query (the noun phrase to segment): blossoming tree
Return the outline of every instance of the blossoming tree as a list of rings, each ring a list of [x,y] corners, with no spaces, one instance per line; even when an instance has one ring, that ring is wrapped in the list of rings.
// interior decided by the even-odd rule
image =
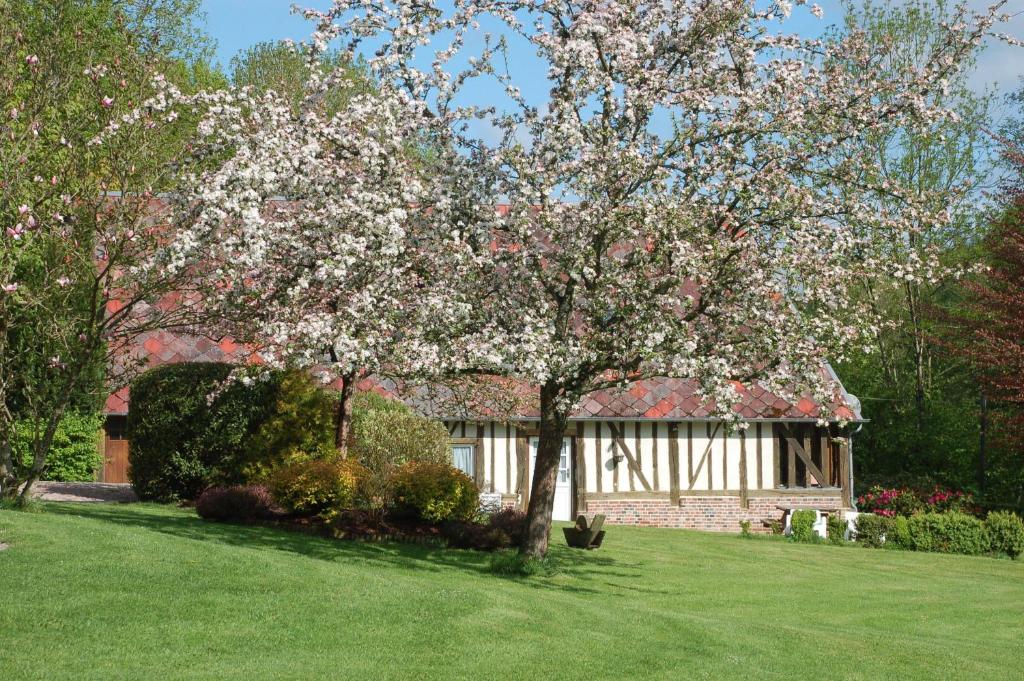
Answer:
[[[929,124],[950,114],[927,95],[961,70],[1000,19],[1000,4],[978,15],[957,7],[923,61],[902,69],[882,68],[883,47],[860,31],[815,41],[784,33],[785,21],[793,2],[553,2],[541,0],[467,0],[454,6],[337,0],[330,11],[316,15],[354,54],[365,41],[379,46],[366,62],[377,83],[403,91],[431,113],[420,122],[441,145],[448,196],[425,219],[443,222],[454,234],[447,257],[450,295],[460,300],[457,332],[437,341],[439,369],[501,373],[540,385],[540,434],[523,553],[539,557],[546,552],[560,447],[568,417],[582,395],[653,375],[695,379],[718,414],[731,418],[737,393],[754,380],[786,396],[809,393],[827,408],[833,395],[820,363],[865,345],[874,320],[849,292],[863,275],[897,274],[880,247],[888,238],[948,219],[943,205],[920,201],[906,186],[868,171],[874,162],[857,141],[866,132],[901,128],[927,135]],[[540,71],[546,77],[545,93],[533,101],[519,87]],[[929,256],[910,264],[917,276],[932,276],[940,264]],[[534,74],[515,69],[532,58]]]
[[[418,217],[432,204],[426,172],[432,164],[423,126],[424,104],[387,81],[374,88],[354,76],[349,59],[323,56],[335,31],[329,22],[321,22],[310,43],[293,47],[307,61],[300,80],[286,93],[245,87],[185,96],[170,86],[122,122],[132,126],[143,110],[158,111],[166,124],[183,111],[199,111],[199,133],[179,177],[174,199],[178,224],[189,225],[189,237],[171,244],[159,266],[169,274],[197,261],[206,281],[203,305],[217,321],[213,332],[227,333],[251,345],[272,365],[298,365],[320,373],[325,382],[340,382],[340,405],[336,441],[339,449],[347,448],[354,387],[360,375],[377,372],[410,375],[435,359],[422,328],[433,328],[448,315],[444,288],[425,286],[425,277],[437,267],[428,261],[437,251],[429,224]]]

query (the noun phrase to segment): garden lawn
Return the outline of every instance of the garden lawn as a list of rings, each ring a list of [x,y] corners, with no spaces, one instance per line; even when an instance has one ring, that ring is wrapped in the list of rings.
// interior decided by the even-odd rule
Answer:
[[[523,581],[488,574],[486,554],[422,546],[332,541],[265,528],[210,524],[184,509],[156,505],[47,504],[43,513],[0,512],[0,541],[11,545],[0,553],[0,679],[474,679],[929,679],[1024,679],[1024,562],[843,547],[794,545],[784,541],[655,529],[610,528],[604,548],[586,553],[565,549],[559,531],[551,549],[557,572]]]

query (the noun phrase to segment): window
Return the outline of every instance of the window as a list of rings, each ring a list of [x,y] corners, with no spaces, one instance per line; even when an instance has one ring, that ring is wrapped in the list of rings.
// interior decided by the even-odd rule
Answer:
[[[452,450],[453,466],[464,472],[472,478],[474,474],[474,446],[466,444],[457,444],[452,446]]]

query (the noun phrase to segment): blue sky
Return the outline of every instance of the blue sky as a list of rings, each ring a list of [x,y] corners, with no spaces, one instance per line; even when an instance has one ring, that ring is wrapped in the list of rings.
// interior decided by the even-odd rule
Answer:
[[[217,57],[223,66],[227,67],[233,54],[257,42],[286,39],[301,40],[309,36],[311,25],[303,19],[289,12],[294,0],[204,0],[203,8],[207,16],[206,29],[217,42]],[[1002,44],[988,48],[980,60],[971,83],[978,89],[994,84],[1005,91],[1017,88],[1024,71],[1024,48],[1012,48]],[[817,0],[825,12],[824,19],[817,20],[801,7],[785,25],[787,29],[809,36],[818,35],[826,26],[843,20],[838,0]],[[534,77],[530,71],[532,54],[513,55],[522,72],[515,74],[518,81],[543,88],[543,79]],[[1006,11],[1019,14],[1005,31],[1019,38],[1024,37],[1024,0],[1010,0]],[[300,5],[324,8],[330,4],[329,0],[299,0]],[[985,0],[971,0],[971,5],[980,8],[990,4]],[[524,94],[530,95],[525,87]]]

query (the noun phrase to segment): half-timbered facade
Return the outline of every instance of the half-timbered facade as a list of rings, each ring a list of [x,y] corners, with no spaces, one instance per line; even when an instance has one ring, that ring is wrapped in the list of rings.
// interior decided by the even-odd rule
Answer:
[[[819,407],[806,397],[793,404],[756,386],[743,391],[737,410],[748,426],[742,430],[713,417],[691,382],[678,379],[655,379],[638,382],[622,391],[602,391],[589,395],[576,411],[566,430],[556,492],[554,518],[568,521],[580,513],[604,513],[612,523],[736,531],[740,520],[750,520],[756,530],[782,515],[783,509],[805,506],[826,510],[850,509],[852,482],[850,431],[861,420],[857,400],[846,392],[829,367],[825,369],[834,380],[836,400],[831,411],[850,425],[818,426]],[[445,422],[451,436],[453,463],[475,479],[482,493],[498,496],[503,504],[527,507],[538,435],[536,414],[527,413],[501,420],[468,414],[448,417],[427,401],[405,398],[410,405]],[[389,383],[366,380],[359,387],[389,393]]]

